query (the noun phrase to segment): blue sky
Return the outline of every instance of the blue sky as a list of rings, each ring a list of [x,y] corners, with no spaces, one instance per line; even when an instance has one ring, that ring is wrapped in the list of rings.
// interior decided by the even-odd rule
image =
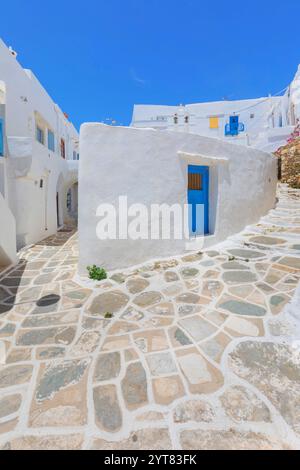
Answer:
[[[10,0],[1,4],[0,35],[4,41],[18,51],[18,58],[22,65],[32,69],[52,97],[69,116],[78,128],[82,122],[103,120],[114,117],[118,123],[126,124],[130,122],[133,104],[175,104],[214,100],[251,98],[277,92],[290,82],[300,61],[300,36],[299,32],[300,0],[231,0],[83,0],[52,0],[46,3],[34,0]]]

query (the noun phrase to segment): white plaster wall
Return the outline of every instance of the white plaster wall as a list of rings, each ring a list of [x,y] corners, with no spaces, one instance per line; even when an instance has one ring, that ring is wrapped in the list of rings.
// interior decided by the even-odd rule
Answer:
[[[1,193],[0,194],[0,219],[1,223],[0,228],[0,267],[15,263],[17,259],[16,256],[16,228],[15,219],[13,215],[7,205]]]
[[[73,150],[78,151],[78,133],[59,108],[53,101],[31,71],[23,69],[0,39],[0,79],[5,84],[6,98],[6,130],[8,145],[8,155],[6,159],[6,170],[8,177],[8,197],[9,205],[16,218],[18,248],[37,241],[53,233],[57,230],[56,215],[56,190],[58,179],[62,175],[67,190],[68,183],[72,184],[74,169],[70,172],[67,159],[73,159]],[[36,139],[36,113],[41,116],[47,125],[55,133],[55,153],[48,149],[47,140],[43,146]],[[66,161],[60,156],[60,138],[64,138],[66,146]],[[60,211],[65,212],[65,200]],[[43,188],[39,187],[41,178],[43,182]]]
[[[86,266],[94,263],[109,269],[116,269],[140,263],[149,259],[182,253],[185,248],[185,240],[113,240],[99,241],[96,236],[96,226],[99,219],[95,216],[99,203],[112,203],[116,204],[120,195],[128,195],[128,203],[142,203],[148,206],[153,203],[183,204],[187,202],[187,164],[207,164],[209,157],[220,158],[220,162],[211,160],[215,168],[210,172],[214,182],[215,190],[211,196],[211,219],[216,211],[214,235],[205,238],[206,246],[219,242],[228,236],[241,230],[246,225],[254,222],[274,206],[277,180],[275,158],[269,154],[249,148],[225,143],[221,141],[186,133],[106,126],[101,124],[92,123],[82,125],[80,133],[79,201],[79,229],[80,271],[85,272]],[[190,154],[199,154],[207,157],[201,158]]]
[[[269,117],[272,111],[272,108],[280,102],[280,98],[276,97],[262,97],[264,98],[230,101],[223,101],[202,103],[188,104],[184,106],[138,105],[134,106],[132,121],[131,127],[150,127],[158,129],[169,129],[193,133],[209,137],[217,138],[230,142],[248,144],[247,133],[252,141],[259,132],[265,131],[269,126]],[[246,129],[237,137],[224,136],[225,126],[229,121],[229,116],[233,114],[238,114],[240,122],[244,123]],[[219,116],[219,129],[210,129],[209,124],[209,116]],[[175,112],[178,116],[178,124],[174,125],[174,118]],[[189,124],[184,123],[184,116],[189,116]],[[160,120],[163,116],[164,120]],[[250,117],[254,114],[253,118]]]

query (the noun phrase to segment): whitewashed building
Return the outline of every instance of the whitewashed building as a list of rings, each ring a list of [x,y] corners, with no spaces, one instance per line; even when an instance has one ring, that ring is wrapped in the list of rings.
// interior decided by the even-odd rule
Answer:
[[[181,132],[108,126],[96,123],[86,123],[80,129],[79,208],[79,235],[80,271],[85,274],[87,265],[94,264],[110,269],[119,269],[148,260],[182,253],[187,249],[198,250],[199,242],[206,247],[211,246],[240,231],[247,225],[255,222],[275,205],[277,174],[277,161],[272,155],[249,147],[230,144],[217,139]],[[161,231],[158,237],[152,236],[153,222],[163,224],[166,220],[162,211],[152,216],[152,208],[163,205],[167,210],[175,204],[183,208],[189,206],[189,216],[184,220],[180,217],[170,220],[170,237],[165,238]],[[112,204],[117,224],[106,222],[105,210],[109,212]],[[132,237],[130,233],[131,222],[141,227],[141,233]],[[107,237],[99,237],[99,224],[107,226]],[[120,200],[124,195],[127,199],[128,211]],[[187,238],[177,234],[181,230],[188,234]],[[143,204],[143,210],[138,209],[137,204]],[[128,228],[124,221],[128,214]]]
[[[79,135],[69,119],[52,100],[31,70],[25,69],[18,63],[15,52],[9,49],[0,39],[0,213],[1,218],[0,239],[0,266],[14,259],[12,247],[8,247],[4,239],[4,231],[11,232],[10,243],[19,248],[38,241],[56,232],[70,216],[76,216],[77,208],[77,193],[79,146]],[[15,226],[16,234],[14,238],[13,227],[7,229],[7,220],[11,226]]]
[[[152,128],[160,130],[171,130],[179,132],[187,132],[209,137],[214,137],[229,142],[252,146],[269,151],[275,150],[285,142],[300,116],[300,67],[294,79],[283,96],[270,96],[254,99],[231,101],[227,100],[174,106],[154,105],[134,105],[131,126],[139,128]]]

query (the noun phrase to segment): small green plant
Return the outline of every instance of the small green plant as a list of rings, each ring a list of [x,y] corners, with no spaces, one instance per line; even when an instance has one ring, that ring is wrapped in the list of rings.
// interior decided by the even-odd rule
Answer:
[[[229,256],[228,259],[230,261],[234,261],[236,259],[235,256]]]
[[[101,281],[99,280],[107,279],[107,274],[104,268],[98,267],[95,265],[91,266],[88,266],[87,269],[89,274],[89,278],[91,279]]]
[[[105,319],[109,319],[113,317],[113,314],[109,312],[106,312],[104,316]]]

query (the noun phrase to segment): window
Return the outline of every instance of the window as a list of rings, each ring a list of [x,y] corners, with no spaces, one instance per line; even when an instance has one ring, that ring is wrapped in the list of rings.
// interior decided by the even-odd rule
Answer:
[[[209,125],[210,129],[218,129],[219,127],[219,118],[217,117],[212,117],[214,116],[210,117],[209,118]]]
[[[61,157],[65,159],[66,157],[65,146],[65,142],[63,138],[61,138],[61,146],[60,144],[61,150]]]
[[[73,160],[77,160],[77,155],[76,151],[73,151]]]
[[[0,156],[4,156],[4,123],[3,119],[0,118]]]
[[[77,160],[79,160],[79,153],[77,153]]]
[[[55,150],[55,140],[54,133],[50,130],[48,128],[48,149],[54,152]]]
[[[40,187],[42,190],[43,186],[43,179],[40,179]]]
[[[187,114],[184,118],[185,123],[188,124],[189,122],[189,117]]]
[[[202,190],[202,174],[196,173],[188,173],[188,189],[191,190]]]
[[[178,116],[176,113],[174,116],[174,124],[178,124]]]
[[[44,144],[44,133],[43,129],[41,129],[38,125],[36,128],[36,138],[39,143]]]
[[[255,116],[253,112],[251,115],[250,113],[250,119],[253,119]]]

